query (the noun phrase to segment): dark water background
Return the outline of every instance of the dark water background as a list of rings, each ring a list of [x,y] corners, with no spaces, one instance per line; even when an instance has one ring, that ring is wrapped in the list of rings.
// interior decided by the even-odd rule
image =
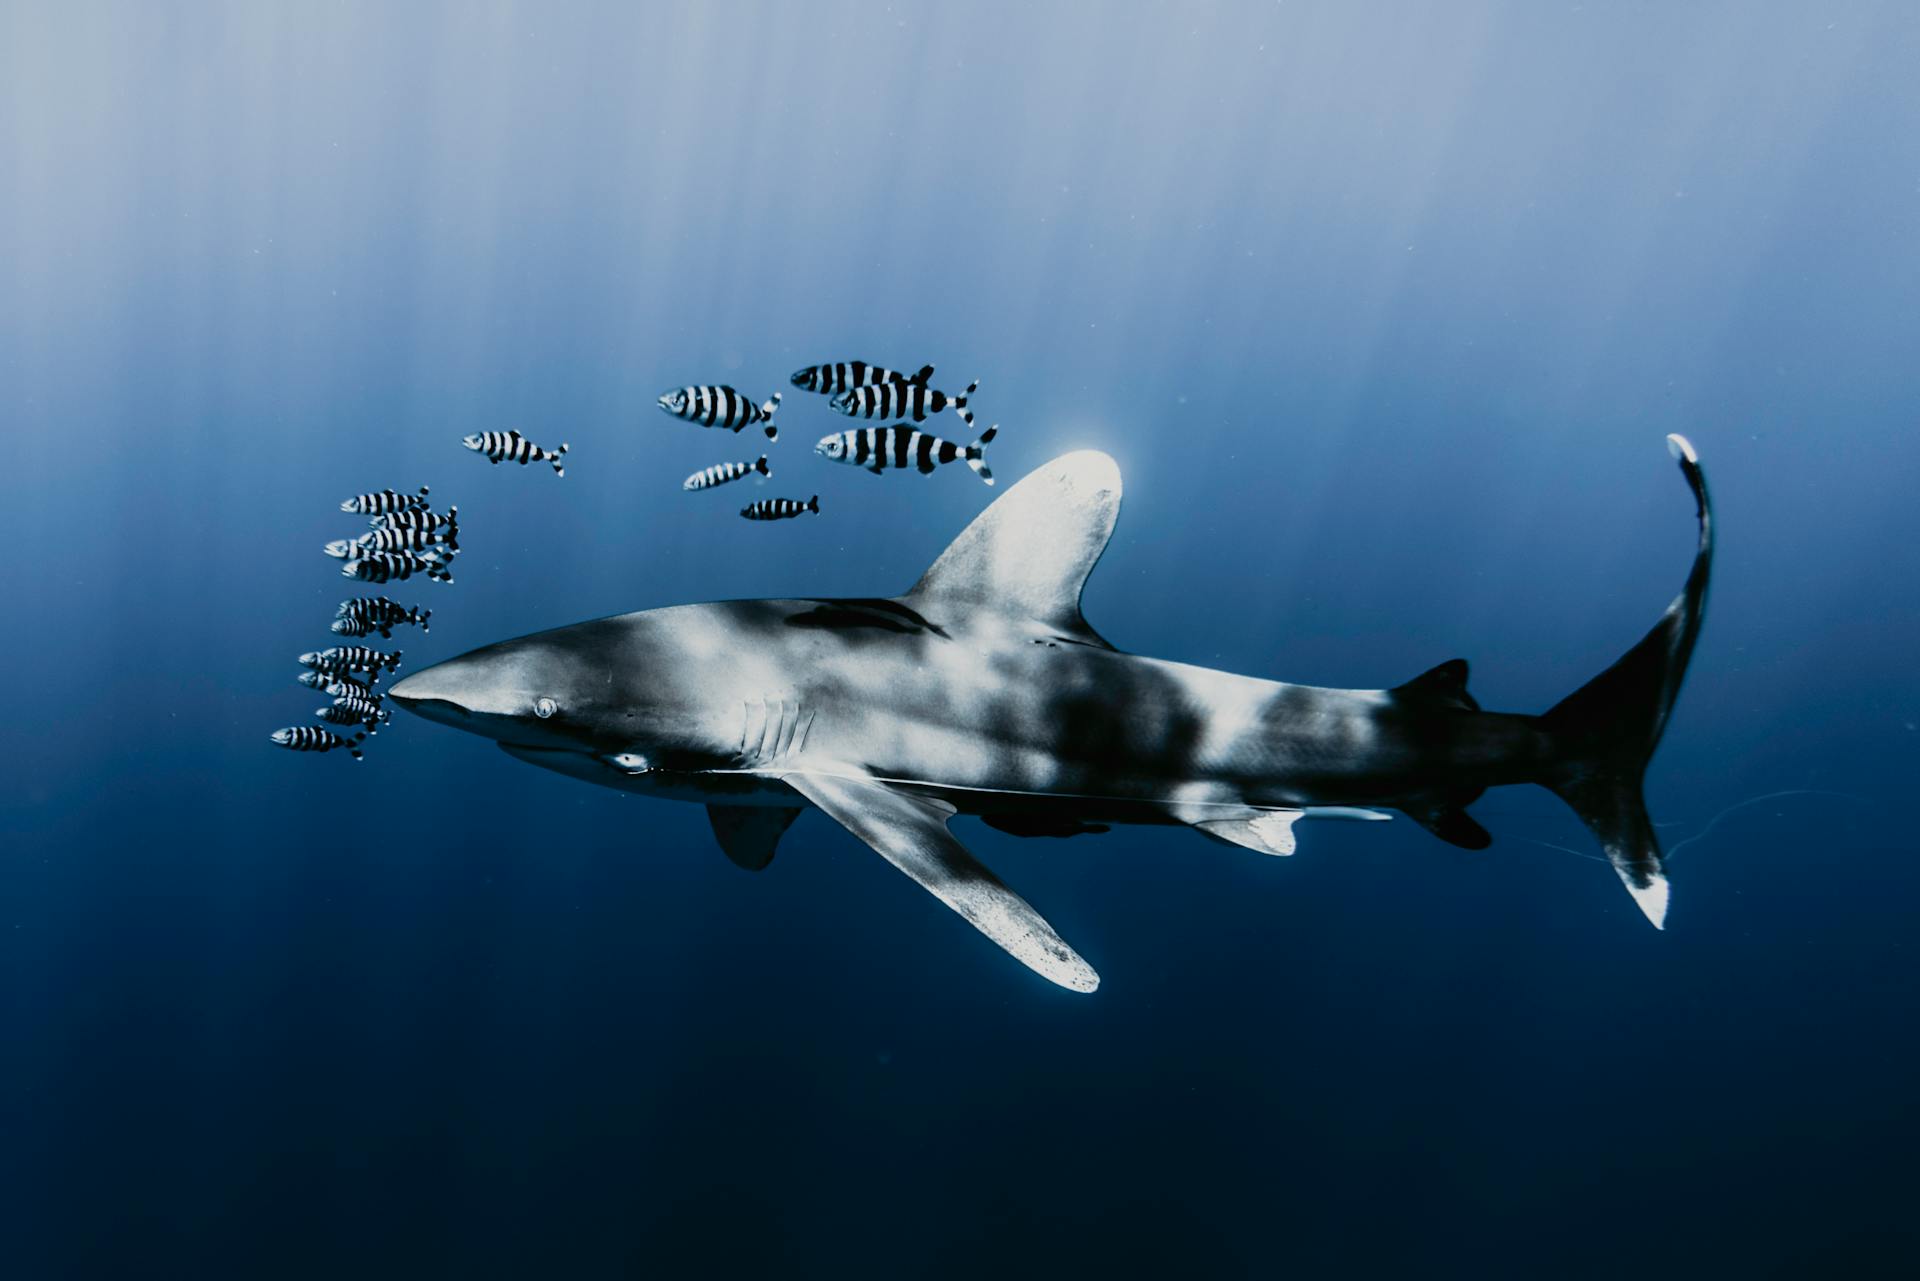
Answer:
[[[0,1272],[9,1277],[812,1275],[1681,1276],[1914,1275],[1919,872],[1907,814],[1916,762],[1920,438],[1920,18],[1909,5],[109,5],[23,2],[0,7],[0,327],[6,714],[0,721]],[[464,516],[459,583],[393,593],[434,607],[432,635],[401,640],[411,668],[505,636],[611,612],[712,597],[900,591],[990,495],[962,473],[878,480],[806,455],[837,418],[790,393],[772,493],[822,494],[820,519],[759,527],[730,514],[749,494],[681,495],[686,472],[755,447],[669,422],[651,403],[668,386],[711,379],[766,394],[802,363],[850,356],[974,376],[1007,480],[1073,446],[1108,449],[1126,473],[1126,511],[1086,601],[1092,622],[1123,648],[1290,680],[1377,688],[1464,654],[1486,706],[1539,711],[1599,670],[1648,626],[1685,574],[1691,510],[1660,437],[1692,435],[1719,497],[1724,547],[1701,649],[1647,790],[1669,845],[1755,795],[1676,857],[1670,929],[1650,930],[1604,865],[1571,815],[1544,793],[1492,793],[1476,809],[1498,844],[1476,856],[1404,824],[1312,827],[1288,862],[1157,829],[1053,843],[958,828],[1104,975],[1090,1000],[1033,979],[819,815],[804,816],[761,877],[723,860],[699,810],[590,789],[418,720],[381,733],[365,765],[274,751],[265,736],[319,701],[289,679],[347,591],[317,545],[354,527],[334,506],[357,490],[429,483]],[[457,438],[508,426],[574,446],[568,476],[484,466]]]

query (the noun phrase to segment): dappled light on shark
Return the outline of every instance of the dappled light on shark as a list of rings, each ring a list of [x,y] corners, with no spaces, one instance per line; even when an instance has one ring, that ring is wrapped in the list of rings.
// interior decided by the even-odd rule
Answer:
[[[1100,978],[1035,910],[969,853],[947,829],[955,814],[978,815],[1000,830],[1039,837],[1097,833],[1116,823],[1185,825],[1212,839],[1274,856],[1292,855],[1302,820],[1407,816],[1446,843],[1484,849],[1493,837],[1464,811],[1487,787],[1531,783],[1550,788],[1578,813],[1649,922],[1663,927],[1669,896],[1661,851],[1640,787],[1677,695],[1701,624],[1712,554],[1712,520],[1705,481],[1692,445],[1676,435],[1668,442],[1696,502],[1700,537],[1686,586],[1649,633],[1612,666],[1541,716],[1483,711],[1467,689],[1468,664],[1455,658],[1391,689],[1351,690],[1292,685],[1128,654],[1113,647],[1081,616],[1081,590],[1115,529],[1122,491],[1118,466],[1103,452],[1068,453],[1031,473],[972,522],[907,594],[894,599],[750,600],[665,608],[588,622],[486,647],[401,680],[391,697],[422,717],[494,739],[515,758],[610,788],[706,805],[722,851],[744,869],[765,868],[792,819],[809,803],[833,818],[1033,971],[1070,990],[1092,992]]]

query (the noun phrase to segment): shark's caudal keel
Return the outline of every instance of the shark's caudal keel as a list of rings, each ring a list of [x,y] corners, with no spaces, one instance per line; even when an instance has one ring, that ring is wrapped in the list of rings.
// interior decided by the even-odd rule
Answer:
[[[744,869],[764,869],[785,829],[806,806],[819,808],[1032,969],[1069,990],[1093,991],[1099,977],[1036,911],[968,853],[947,826],[958,813],[1016,835],[1057,837],[1102,832],[1112,823],[1176,824],[1264,854],[1291,855],[1301,820],[1385,817],[1396,809],[1451,844],[1481,849],[1493,839],[1464,809],[1488,787],[1536,782],[1558,793],[1590,827],[1636,902],[1656,926],[1663,925],[1668,894],[1660,850],[1641,798],[1641,780],[1673,705],[1700,625],[1713,544],[1708,492],[1691,445],[1669,438],[1697,503],[1700,542],[1685,588],[1649,634],[1606,672],[1541,716],[1483,712],[1467,690],[1467,664],[1455,659],[1389,690],[1342,690],[1290,685],[1126,654],[1111,647],[1081,616],[1080,591],[1115,527],[1122,486],[1112,459],[1093,451],[1066,455],[1033,472],[979,516],[903,597],[739,601],[660,609],[584,623],[490,646],[401,680],[390,696],[417,715],[491,738],[515,758],[607,787],[705,804],[722,851]]]

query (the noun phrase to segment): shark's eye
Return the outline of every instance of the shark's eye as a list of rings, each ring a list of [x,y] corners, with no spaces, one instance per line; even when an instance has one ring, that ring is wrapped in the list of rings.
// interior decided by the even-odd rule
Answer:
[[[536,716],[542,719],[551,718],[555,713],[558,707],[552,698],[542,696],[534,701],[534,709]]]

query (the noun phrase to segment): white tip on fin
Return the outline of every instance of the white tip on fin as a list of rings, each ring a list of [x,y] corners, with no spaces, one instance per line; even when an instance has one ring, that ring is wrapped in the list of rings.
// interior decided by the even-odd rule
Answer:
[[[1303,816],[1303,810],[1268,810],[1253,817],[1205,820],[1192,825],[1218,839],[1273,856],[1291,856],[1298,846],[1292,825]]]
[[[1024,899],[1014,893],[968,852],[947,829],[946,822],[954,812],[952,805],[849,772],[844,774],[786,774],[787,783],[1027,967],[1048,980],[1071,991],[1090,994],[1099,986],[1099,976]]]
[[[1687,462],[1697,465],[1699,461],[1697,452],[1692,444],[1685,436],[1675,433],[1666,437],[1670,454],[1677,460],[1683,459]]]
[[[1670,897],[1669,882],[1663,873],[1655,871],[1645,886],[1636,885],[1625,870],[1621,868],[1621,878],[1631,896],[1654,927],[1663,930]]]

